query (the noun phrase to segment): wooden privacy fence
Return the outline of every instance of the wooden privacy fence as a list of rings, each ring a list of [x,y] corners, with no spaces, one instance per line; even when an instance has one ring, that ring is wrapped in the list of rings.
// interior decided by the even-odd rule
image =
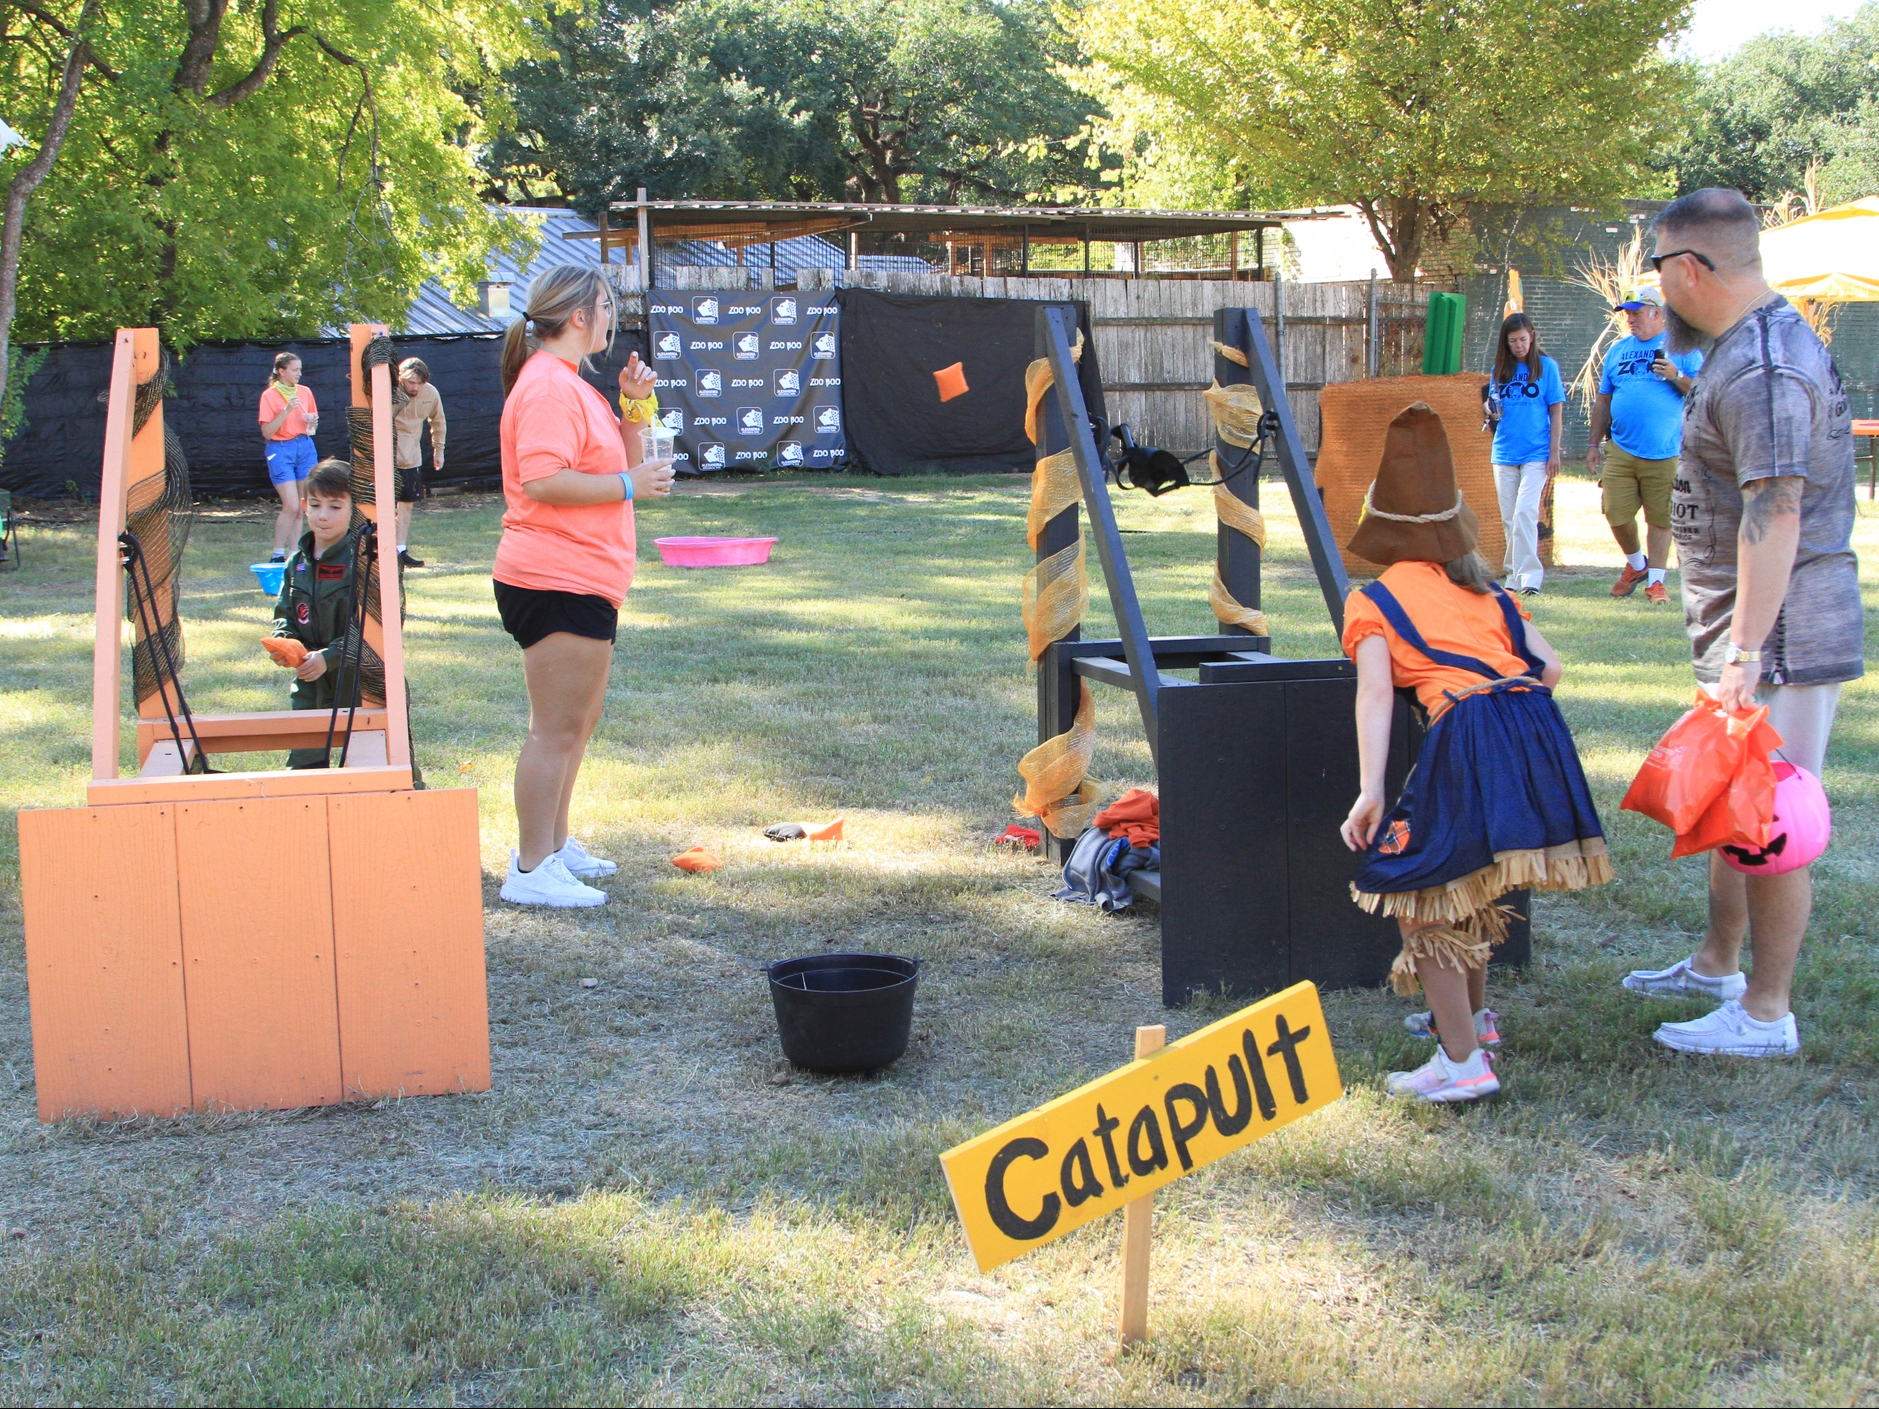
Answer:
[[[1184,455],[1213,444],[1213,424],[1199,392],[1211,385],[1213,310],[1222,307],[1253,307],[1272,330],[1295,419],[1307,450],[1315,455],[1321,439],[1317,392],[1325,385],[1374,377],[1420,373],[1428,290],[1398,286],[1386,280],[1326,283],[1019,277],[962,277],[912,271],[805,270],[794,287],[806,291],[855,286],[892,294],[1088,301],[1109,419],[1130,424],[1138,442],[1163,446]],[[677,289],[728,290],[771,287],[770,271],[684,265],[661,273],[661,284]],[[624,308],[629,319],[641,313],[637,282],[626,273]]]

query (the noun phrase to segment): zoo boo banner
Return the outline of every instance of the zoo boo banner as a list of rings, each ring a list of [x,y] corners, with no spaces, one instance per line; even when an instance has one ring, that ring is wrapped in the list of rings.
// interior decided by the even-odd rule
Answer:
[[[1083,1226],[1340,1098],[1343,1090],[1316,987],[1302,982],[944,1153],[940,1158],[975,1260],[983,1272]]]
[[[845,457],[839,350],[838,308],[833,291],[809,295],[764,293],[652,291],[647,295],[651,352],[663,421],[677,435],[676,466],[682,472],[709,472],[732,468],[828,468]]]

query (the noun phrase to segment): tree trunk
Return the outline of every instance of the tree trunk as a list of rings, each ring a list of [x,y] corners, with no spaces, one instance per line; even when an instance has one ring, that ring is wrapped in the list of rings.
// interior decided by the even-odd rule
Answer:
[[[1407,285],[1415,282],[1429,215],[1428,202],[1416,193],[1384,197],[1381,201],[1367,198],[1355,202],[1371,231],[1389,266],[1393,282]]]
[[[40,149],[32,161],[16,175],[6,191],[4,222],[0,227],[0,396],[4,395],[10,367],[10,331],[17,307],[17,280],[25,212],[31,196],[50,171],[69,132],[89,55],[89,42],[83,35],[93,16],[99,0],[86,0],[64,61],[59,91]]]

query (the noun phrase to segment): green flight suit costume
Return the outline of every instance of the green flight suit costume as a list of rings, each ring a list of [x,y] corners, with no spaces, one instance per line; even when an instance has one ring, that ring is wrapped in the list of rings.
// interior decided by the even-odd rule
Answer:
[[[292,709],[331,711],[335,700],[353,586],[353,540],[350,532],[316,558],[311,531],[303,535],[299,549],[287,561],[275,607],[272,637],[294,639],[325,658],[326,672],[310,681],[295,679],[289,695]],[[288,757],[289,769],[328,766],[329,754],[325,748],[292,749]],[[348,678],[346,706],[358,699],[357,679]],[[343,719],[335,735],[335,745],[345,736]]]

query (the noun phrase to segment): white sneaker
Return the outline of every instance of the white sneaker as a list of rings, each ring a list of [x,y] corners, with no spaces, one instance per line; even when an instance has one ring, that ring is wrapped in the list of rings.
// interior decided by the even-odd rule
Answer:
[[[590,854],[579,840],[570,836],[555,856],[566,868],[570,874],[578,878],[606,876],[615,873],[618,868],[616,863]]]
[[[1654,1035],[1656,1042],[1674,1050],[1701,1054],[1752,1057],[1795,1055],[1800,1051],[1797,1026],[1791,1012],[1769,1023],[1758,1020],[1747,1013],[1738,1001],[1732,999],[1704,1017],[1686,1022],[1661,1024]]]
[[[1693,956],[1664,969],[1656,971],[1643,970],[1633,971],[1621,981],[1626,990],[1648,996],[1664,997],[1707,996],[1719,1002],[1727,1002],[1740,998],[1746,990],[1746,978],[1739,970],[1734,974],[1717,977],[1706,976],[1693,971]]]
[[[1483,1046],[1499,1045],[1501,1038],[1497,1027],[1498,1015],[1491,1010],[1484,1009],[1474,1013],[1474,1026],[1477,1043]],[[1411,1035],[1426,1040],[1435,1040],[1438,1035],[1430,1012],[1426,1011],[1405,1016],[1404,1026]]]
[[[541,905],[560,908],[597,906],[605,903],[608,897],[604,891],[581,883],[572,876],[557,855],[552,854],[530,873],[520,871],[517,854],[512,850],[510,870],[500,893],[502,900],[521,905]]]
[[[1466,1062],[1454,1063],[1439,1045],[1427,1063],[1413,1071],[1391,1073],[1386,1080],[1386,1086],[1392,1096],[1419,1098],[1427,1102],[1441,1104],[1473,1101],[1495,1094],[1500,1090],[1500,1084],[1492,1069],[1489,1055],[1478,1046]]]

